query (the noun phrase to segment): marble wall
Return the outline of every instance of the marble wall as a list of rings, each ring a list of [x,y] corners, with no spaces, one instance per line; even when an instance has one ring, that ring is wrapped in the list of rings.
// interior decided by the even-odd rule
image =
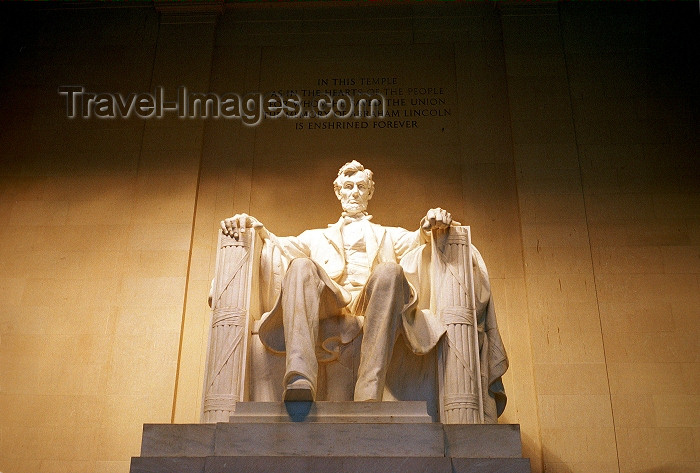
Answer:
[[[339,207],[330,187],[338,166],[355,157],[375,171],[377,188],[370,210],[377,222],[414,228],[427,208],[440,204],[473,229],[474,240],[489,266],[500,327],[512,365],[504,380],[510,401],[501,421],[521,424],[524,454],[531,459],[533,472],[700,472],[700,384],[698,364],[700,229],[698,157],[698,18],[692,2],[676,4],[540,4],[536,5],[379,3],[228,4],[220,9],[214,2],[196,12],[143,6],[130,8],[64,8],[53,6],[2,6],[3,65],[0,69],[0,288],[0,471],[4,473],[128,472],[129,457],[138,454],[142,423],[198,421],[209,317],[206,297],[213,270],[218,220],[235,212],[250,212],[281,236],[336,221]],[[96,92],[146,93],[161,85],[171,96],[180,84],[199,92],[265,92],[284,88],[309,89],[331,79],[395,79],[388,86],[399,111],[432,108],[443,115],[417,118],[415,128],[296,129],[297,120],[268,121],[249,128],[236,120],[164,119],[69,119],[58,86],[79,85]],[[442,89],[430,95],[440,106],[411,105],[408,88]]]

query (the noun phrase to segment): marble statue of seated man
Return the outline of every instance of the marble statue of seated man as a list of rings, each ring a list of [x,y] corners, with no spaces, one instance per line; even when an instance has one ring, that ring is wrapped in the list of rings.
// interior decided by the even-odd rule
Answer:
[[[366,209],[375,189],[371,171],[356,160],[341,166],[333,185],[343,210],[339,220],[327,228],[308,230],[295,237],[278,237],[270,232],[253,216],[239,214],[220,222],[223,233],[235,239],[248,228],[255,227],[266,242],[277,249],[285,262],[286,269],[272,310],[264,315],[259,331],[261,341],[270,351],[286,353],[284,401],[313,401],[317,385],[318,357],[327,342],[348,343],[362,332],[359,368],[354,393],[355,401],[381,401],[388,367],[396,338],[401,331],[415,353],[424,354],[433,348],[445,331],[444,325],[436,320],[426,320],[419,324],[406,322],[407,313],[417,302],[418,292],[407,278],[399,261],[410,251],[429,241],[430,229],[447,228],[453,222],[450,213],[439,208],[429,210],[416,231],[411,232],[399,227],[385,227],[371,222]],[[417,329],[422,333],[407,333]]]

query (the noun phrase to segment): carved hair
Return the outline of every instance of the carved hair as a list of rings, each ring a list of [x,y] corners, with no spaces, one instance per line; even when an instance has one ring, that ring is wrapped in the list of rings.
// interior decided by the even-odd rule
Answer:
[[[339,169],[338,176],[333,183],[335,192],[338,192],[342,187],[343,183],[342,178],[346,176],[351,176],[358,172],[363,172],[367,178],[369,186],[369,190],[370,196],[373,192],[374,188],[373,174],[371,170],[365,168],[362,164],[355,160],[354,160],[345,164]]]

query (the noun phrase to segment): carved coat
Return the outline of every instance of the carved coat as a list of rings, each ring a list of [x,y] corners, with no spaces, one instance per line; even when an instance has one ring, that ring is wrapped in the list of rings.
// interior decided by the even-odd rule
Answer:
[[[338,284],[345,269],[345,255],[341,232],[342,219],[325,229],[308,230],[296,237],[277,237],[272,234],[266,239],[261,260],[261,278],[263,306],[265,310],[259,328],[260,339],[268,349],[280,353],[285,351],[280,302],[282,278],[289,263],[293,258],[310,257],[323,271],[318,272],[324,277],[329,276],[324,282],[334,295],[334,300],[329,302],[337,308],[352,306],[352,311],[343,310],[341,316],[322,320],[319,329],[319,340],[324,340],[323,348],[330,353],[332,346],[324,342],[333,339],[340,343],[350,343],[361,331],[363,320],[362,295],[353,301],[350,293]],[[411,288],[411,299],[402,312],[402,333],[411,350],[418,355],[429,353],[446,331],[446,327],[440,318],[430,310],[430,247],[428,234],[420,230],[411,232],[399,227],[389,227],[368,223],[372,234],[364,236],[371,268],[382,262],[400,262]],[[472,244],[475,292],[479,339],[485,421],[495,423],[505,407],[506,397],[501,378],[508,366],[507,356],[498,330],[486,266],[478,250]]]
[[[335,297],[326,309],[340,312],[340,316],[321,321],[319,339],[338,336],[340,343],[350,343],[361,331],[363,320],[363,293],[355,297],[339,284],[346,266],[342,232],[342,219],[324,229],[308,230],[296,237],[277,237],[271,234],[265,244],[262,257],[263,305],[272,309],[264,314],[259,329],[260,339],[265,346],[275,352],[285,352],[280,302],[281,283],[286,267],[293,258],[308,257],[323,270],[320,274]],[[427,234],[420,230],[411,232],[399,227],[387,227],[367,222],[371,230],[364,235],[370,270],[382,262],[401,262],[403,257],[411,251],[417,249],[428,240]],[[418,272],[416,267],[407,267],[402,264],[411,288],[411,297],[403,311],[403,331],[413,351],[418,354],[425,354],[435,346],[445,331],[444,325],[436,318],[431,315],[417,324],[413,320],[416,316],[414,309],[418,301],[418,292],[413,284],[411,274]],[[416,325],[421,328],[418,333],[413,333]],[[417,317],[423,318],[426,314],[418,313]]]

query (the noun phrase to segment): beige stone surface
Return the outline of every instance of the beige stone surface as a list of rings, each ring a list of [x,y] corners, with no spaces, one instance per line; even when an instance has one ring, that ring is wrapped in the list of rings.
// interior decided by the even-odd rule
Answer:
[[[619,5],[381,4],[327,6],[307,2],[275,8],[238,4],[227,9],[217,24],[161,21],[154,8],[53,10],[16,21],[20,36],[8,35],[10,56],[0,89],[3,99],[0,141],[0,425],[0,472],[72,472],[125,473],[138,450],[142,424],[149,422],[194,422],[199,418],[208,322],[205,301],[213,271],[217,220],[239,209],[280,221],[280,232],[291,234],[335,216],[335,203],[323,204],[327,190],[316,183],[346,157],[357,158],[384,176],[385,204],[374,213],[383,222],[411,226],[434,201],[445,202],[472,230],[489,268],[511,367],[504,381],[510,396],[503,420],[521,424],[524,451],[535,472],[576,473],[659,471],[699,472],[700,436],[696,408],[700,385],[697,345],[700,306],[696,96],[684,19],[695,18],[692,3]],[[243,92],[275,86],[279,78],[297,75],[311,86],[318,76],[361,69],[380,76],[400,71],[406,81],[447,86],[452,115],[407,133],[292,133],[291,123],[269,124],[253,129],[225,120],[67,120],[56,89],[61,84],[82,83],[94,90],[140,92],[157,85]],[[298,187],[279,178],[279,171],[307,163],[310,170],[293,175],[311,189],[307,215],[290,214]],[[304,63],[314,50],[327,52],[321,62]],[[436,182],[448,182],[438,196],[433,190]],[[417,211],[403,211],[406,201]]]

